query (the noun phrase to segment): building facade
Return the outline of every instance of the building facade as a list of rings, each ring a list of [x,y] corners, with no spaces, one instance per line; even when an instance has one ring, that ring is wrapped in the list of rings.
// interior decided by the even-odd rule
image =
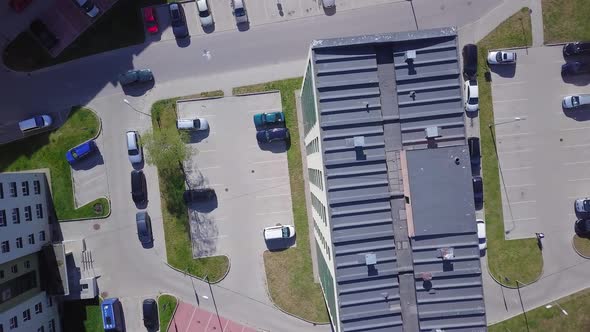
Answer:
[[[55,332],[60,330],[59,313],[53,297],[47,294],[41,265],[41,252],[44,247],[51,244],[50,224],[53,220],[49,205],[50,193],[45,174],[41,173],[1,173],[0,179],[0,332],[11,331]]]
[[[335,331],[389,332],[394,331],[486,331],[486,322],[470,164],[466,138],[456,33],[455,28],[318,40],[312,41],[301,91],[301,105],[307,166],[320,282]]]

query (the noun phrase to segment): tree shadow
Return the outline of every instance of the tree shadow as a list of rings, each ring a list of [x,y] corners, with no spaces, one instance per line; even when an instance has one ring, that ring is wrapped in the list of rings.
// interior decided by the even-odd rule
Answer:
[[[206,257],[215,255],[217,250],[217,244],[219,232],[215,221],[211,215],[194,211],[189,212],[190,234],[190,239],[193,246],[193,257]]]

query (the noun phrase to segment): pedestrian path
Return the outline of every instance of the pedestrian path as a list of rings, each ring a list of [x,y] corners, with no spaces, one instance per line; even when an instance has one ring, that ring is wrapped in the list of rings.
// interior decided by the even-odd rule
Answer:
[[[212,313],[191,305],[184,302],[180,302],[169,326],[167,331],[170,332],[225,332],[256,332],[256,329],[245,326]]]

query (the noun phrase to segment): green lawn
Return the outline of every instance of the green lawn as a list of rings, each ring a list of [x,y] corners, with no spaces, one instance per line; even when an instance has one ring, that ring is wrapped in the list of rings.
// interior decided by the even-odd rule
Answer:
[[[103,332],[102,318],[98,299],[94,299],[92,300],[68,301],[64,301],[63,312],[63,318],[62,320],[64,332]]]
[[[0,153],[2,157],[0,161],[0,172],[20,171],[46,168],[50,168],[51,183],[53,202],[58,219],[94,218],[108,215],[110,206],[108,200],[104,198],[100,198],[77,209],[74,208],[73,192],[70,167],[65,158],[65,153],[71,148],[95,136],[99,130],[100,122],[97,116],[92,111],[82,108],[73,108],[65,124],[56,130],[32,136],[26,139],[0,146]],[[103,204],[104,210],[100,215],[96,214],[93,207],[97,203]]]
[[[543,19],[544,29],[544,35],[545,43],[554,43],[579,40],[590,40],[590,8],[588,0],[542,0]]]
[[[491,84],[485,80],[484,74],[488,69],[486,61],[487,49],[494,49],[531,45],[532,38],[528,8],[524,8],[501,24],[478,44],[479,52],[479,70],[478,70],[481,142],[482,148],[482,168],[484,183],[485,211],[485,217],[487,232],[488,249],[487,253],[490,272],[499,280],[507,285],[515,286],[517,280],[521,283],[530,283],[541,275],[543,262],[541,254],[534,239],[512,240],[506,242],[504,230],[501,194],[500,177],[493,133],[489,126],[494,120],[492,105]]]
[[[573,244],[577,251],[581,254],[587,257],[590,257],[590,239],[581,237],[574,235],[573,240]]]
[[[320,285],[314,282],[313,277],[309,238],[308,234],[309,230],[307,216],[302,165],[301,152],[299,145],[299,134],[294,91],[301,88],[302,78],[294,78],[233,89],[234,95],[244,93],[274,90],[280,90],[283,110],[285,114],[287,126],[291,135],[291,145],[287,153],[294,221],[297,232],[297,246],[284,251],[275,252],[265,251],[264,259],[267,281],[272,300],[284,310],[295,315],[314,322],[329,322],[329,319]]]
[[[103,15],[56,58],[51,58],[44,48],[40,46],[29,32],[25,31],[9,44],[4,54],[4,62],[10,68],[20,71],[29,71],[45,67],[98,53],[142,43],[145,39],[143,21],[140,12],[140,8],[150,5],[166,3],[166,0],[119,0],[112,8]]]
[[[160,331],[165,332],[171,319],[175,309],[177,305],[177,301],[176,297],[169,295],[162,295],[158,297],[159,321],[160,319]]]
[[[590,306],[590,288],[550,303],[551,308],[547,308],[543,306],[526,313],[526,321],[524,315],[520,315],[489,327],[489,332],[518,332],[522,331],[539,332],[561,332],[565,331],[572,332],[590,331],[590,315],[587,313]],[[559,309],[560,305],[568,314],[567,316]]]
[[[158,170],[166,246],[168,263],[181,270],[202,278],[208,276],[211,282],[217,282],[225,275],[229,267],[229,259],[225,256],[217,256],[195,259],[192,256],[191,244],[189,236],[190,230],[186,205],[184,204],[182,196],[185,189],[185,180],[180,168],[169,170]],[[153,130],[158,130],[158,121],[162,127],[175,127],[176,115],[175,103],[180,97],[158,101],[153,104],[151,112],[153,121]],[[223,95],[221,90],[214,93],[204,93],[200,96]],[[199,96],[194,94],[191,98]]]

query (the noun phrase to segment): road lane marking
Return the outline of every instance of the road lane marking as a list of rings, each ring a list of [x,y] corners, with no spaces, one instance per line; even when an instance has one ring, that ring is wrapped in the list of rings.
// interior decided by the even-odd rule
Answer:
[[[590,161],[580,161],[576,162],[569,162],[563,163],[563,165],[568,166],[580,164],[590,164]]]
[[[527,82],[525,81],[517,81],[515,82],[499,83],[497,83],[493,84],[494,87],[499,86],[497,87],[505,86],[516,85],[520,84],[524,84]]]
[[[571,182],[586,181],[590,181],[590,178],[580,178],[578,179],[569,179],[566,181]]]

